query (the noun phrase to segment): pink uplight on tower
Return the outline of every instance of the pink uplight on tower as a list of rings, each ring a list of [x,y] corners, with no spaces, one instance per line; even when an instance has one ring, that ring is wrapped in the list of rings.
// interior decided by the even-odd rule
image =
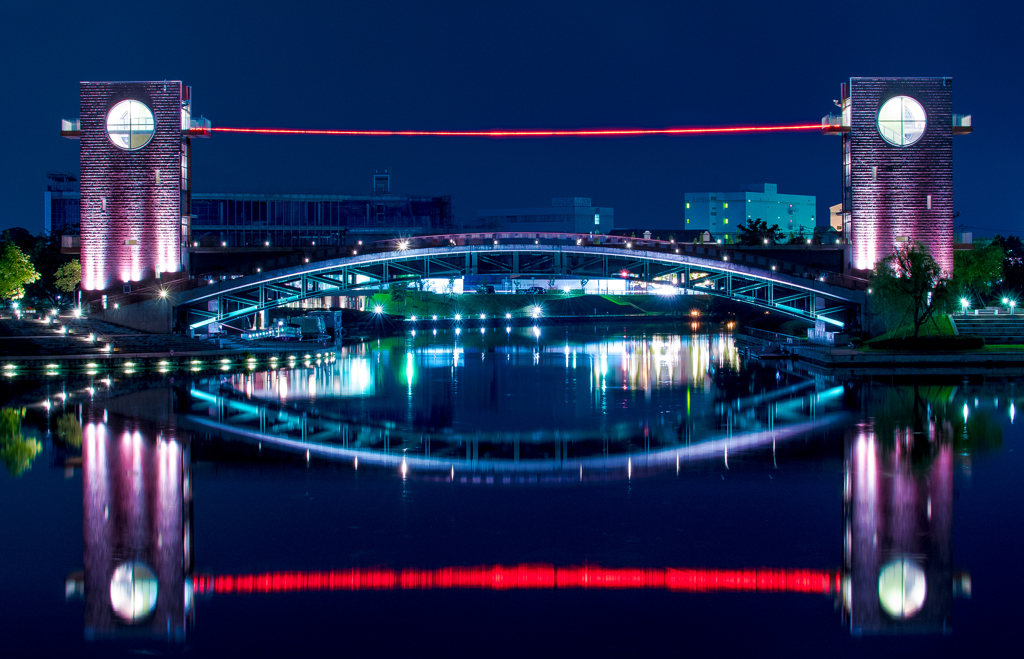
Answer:
[[[191,210],[190,159],[192,138],[209,136],[209,123],[191,118],[190,88],[177,81],[151,81],[147,82],[82,82],[80,86],[80,120],[63,120],[61,135],[80,140],[81,194],[81,255],[84,291],[101,291],[186,269],[188,222]]]

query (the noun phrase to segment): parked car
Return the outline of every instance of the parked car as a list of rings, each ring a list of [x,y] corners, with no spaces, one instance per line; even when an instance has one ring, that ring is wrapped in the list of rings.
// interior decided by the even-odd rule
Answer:
[[[543,294],[547,293],[547,290],[541,287],[537,286],[526,288],[525,291],[528,294]]]
[[[495,292],[494,286],[490,285],[478,285],[475,293],[482,294],[494,294]]]

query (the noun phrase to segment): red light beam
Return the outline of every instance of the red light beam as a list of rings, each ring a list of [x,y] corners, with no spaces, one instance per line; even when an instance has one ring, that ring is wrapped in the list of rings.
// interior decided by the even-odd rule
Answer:
[[[648,589],[682,592],[746,592],[831,594],[839,588],[838,572],[822,570],[763,568],[729,570],[673,568],[604,568],[596,566],[557,567],[545,564],[520,564],[424,569],[353,568],[345,570],[227,575],[195,575],[194,584],[196,594],[238,594],[325,591],[447,590],[452,589],[511,590],[580,589],[609,590]]]
[[[499,129],[495,130],[452,130],[432,131],[410,130],[369,130],[323,129],[256,128],[222,127],[211,127],[214,132],[286,135],[322,135],[345,136],[460,137],[515,138],[588,137],[624,137],[666,135],[739,134],[808,131],[821,129],[821,123],[766,126],[686,127],[656,128],[610,128],[592,129],[538,130],[534,129],[518,130]]]

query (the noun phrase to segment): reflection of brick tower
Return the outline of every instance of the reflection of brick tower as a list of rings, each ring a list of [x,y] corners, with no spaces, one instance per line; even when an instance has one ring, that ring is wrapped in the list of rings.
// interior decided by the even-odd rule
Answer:
[[[190,88],[177,81],[145,82],[81,83],[81,119],[62,122],[62,136],[80,139],[82,289],[105,290],[128,283],[180,271],[185,266],[183,243],[187,240],[190,209],[190,137],[209,135],[209,122],[191,118]]]
[[[843,197],[842,210],[844,231],[852,246],[852,268],[868,270],[902,244],[920,242],[928,249],[944,272],[953,273],[953,195],[952,136],[971,132],[971,117],[952,114],[952,78],[852,78],[842,85],[841,116],[823,119],[823,132],[843,135]]]
[[[191,483],[189,447],[164,434],[143,434],[136,421],[105,412],[99,418],[85,421],[83,433],[84,572],[68,581],[68,594],[77,593],[85,599],[85,632],[87,638],[128,636],[159,637],[183,641],[192,619]]]
[[[949,632],[954,584],[951,556],[951,536],[953,477],[953,452],[951,444],[934,435],[925,439],[934,450],[924,459],[912,459],[914,433],[909,429],[887,442],[876,436],[871,424],[863,424],[848,432],[846,444],[846,478],[844,498],[844,561],[842,590],[844,617],[854,634],[917,633]],[[933,425],[929,434],[937,433]]]

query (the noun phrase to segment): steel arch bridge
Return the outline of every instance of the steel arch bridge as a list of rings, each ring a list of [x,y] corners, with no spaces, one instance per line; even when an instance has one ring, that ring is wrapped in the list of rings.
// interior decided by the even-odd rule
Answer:
[[[584,234],[524,233],[455,234],[386,240],[366,245],[322,249],[296,265],[265,268],[255,274],[224,280],[180,293],[175,302],[177,317],[192,329],[317,297],[364,295],[387,284],[434,278],[455,278],[471,275],[497,275],[512,278],[577,278],[583,281],[626,277],[632,281],[668,280],[681,289],[723,297],[811,321],[821,320],[839,329],[857,323],[866,299],[868,282],[718,246]]]

